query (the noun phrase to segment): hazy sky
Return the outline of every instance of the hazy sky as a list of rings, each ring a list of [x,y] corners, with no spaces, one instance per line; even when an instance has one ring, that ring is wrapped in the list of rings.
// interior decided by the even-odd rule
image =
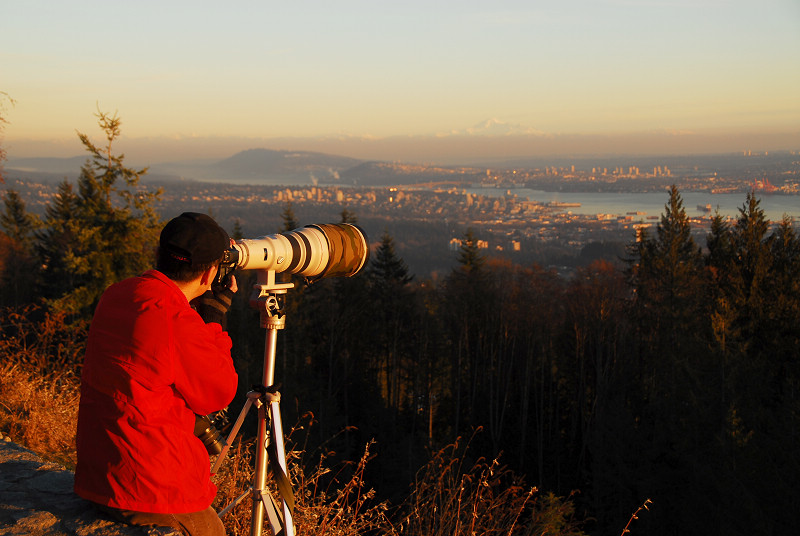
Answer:
[[[66,140],[66,154],[82,154],[74,131],[97,134],[96,109],[120,114],[124,137],[132,142],[140,138],[186,140],[186,145],[210,138],[226,148],[225,137],[237,137],[246,146],[256,139],[293,138],[300,149],[304,138],[336,138],[343,152],[347,141],[384,138],[478,134],[485,123],[489,132],[524,134],[526,138],[586,139],[597,136],[651,135],[760,136],[790,145],[800,139],[800,0],[670,0],[384,1],[316,0],[264,1],[24,1],[2,1],[0,12],[0,90],[16,101],[3,109],[8,122],[2,143],[11,158],[55,146],[30,141]]]

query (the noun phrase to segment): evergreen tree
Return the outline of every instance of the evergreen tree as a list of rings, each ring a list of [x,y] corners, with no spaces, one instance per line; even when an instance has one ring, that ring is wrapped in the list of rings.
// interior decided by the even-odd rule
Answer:
[[[710,233],[707,235],[706,242],[708,250],[707,264],[718,271],[726,268],[733,259],[733,252],[731,232],[731,227],[727,220],[717,211],[711,219]]]
[[[3,196],[4,211],[0,217],[0,224],[9,238],[24,245],[30,243],[36,230],[41,224],[39,218],[34,214],[28,212],[24,201],[16,190],[11,189],[6,191]]]
[[[766,219],[759,201],[751,191],[747,196],[744,204],[739,210],[740,214],[730,233],[730,252],[726,269],[726,286],[722,288],[724,299],[729,303],[734,314],[732,328],[737,337],[729,339],[728,346],[735,345],[736,354],[730,356],[735,360],[732,364],[738,375],[754,364],[753,359],[757,354],[768,353],[768,348],[772,340],[770,325],[770,312],[772,296],[770,292],[771,276],[773,268],[772,245],[774,238],[768,235],[769,223]],[[747,385],[731,385],[731,391],[737,391],[749,384],[749,374],[745,373],[739,380]]]
[[[469,227],[463,238],[458,257],[458,264],[444,282],[444,290],[443,294],[445,322],[451,331],[449,338],[452,348],[450,368],[453,372],[451,393],[454,398],[452,411],[454,416],[453,432],[456,437],[461,431],[462,427],[477,424],[473,419],[473,409],[478,400],[478,390],[475,382],[479,381],[483,366],[482,359],[485,355],[483,345],[488,342],[487,331],[493,313],[494,295],[491,288],[491,274],[485,269],[486,257],[481,254],[474,231]]]
[[[800,330],[797,326],[798,300],[796,280],[798,276],[797,252],[798,246],[794,229],[786,219],[770,234],[770,225],[754,193],[750,191],[731,232],[732,258],[730,271],[732,283],[727,294],[734,306],[736,352],[729,355],[729,372],[726,376],[726,416],[722,444],[724,451],[726,483],[737,481],[745,492],[744,500],[749,508],[739,513],[741,518],[752,524],[764,519],[773,520],[774,533],[790,532],[791,522],[781,524],[786,507],[780,505],[793,495],[791,482],[796,482],[800,475],[796,454],[800,439],[794,430],[798,429],[797,417],[800,413],[797,392],[799,378],[797,352],[800,341]],[[796,510],[798,503],[795,497],[789,510]],[[735,528],[725,521],[725,527]]]
[[[282,218],[283,224],[281,230],[283,232],[294,230],[300,226],[299,222],[297,220],[293,210],[293,206],[291,202],[287,202],[287,203],[282,214]]]
[[[385,284],[391,287],[397,286],[402,287],[409,283],[413,280],[414,276],[409,273],[408,268],[404,261],[396,254],[394,240],[395,239],[385,230],[381,238],[381,243],[378,247],[369,268],[369,275],[373,286],[380,284]],[[394,288],[389,288],[390,292],[394,291]]]
[[[738,309],[736,294],[740,286],[735,274],[739,272],[735,266],[736,258],[733,243],[732,229],[729,223],[717,212],[712,218],[710,232],[707,237],[708,254],[706,258],[709,281],[707,293],[708,314],[710,319],[710,336],[712,349],[718,352],[720,363],[720,390],[719,394],[721,407],[725,407],[727,396],[725,392],[726,380],[730,368],[726,366],[731,360],[733,355],[738,349],[740,338],[737,321]]]
[[[58,190],[52,201],[45,209],[45,217],[42,228],[37,234],[36,252],[44,268],[44,277],[39,286],[39,292],[45,300],[55,299],[61,296],[64,291],[74,288],[79,284],[79,277],[72,268],[71,262],[82,248],[80,241],[83,237],[79,219],[75,216],[79,213],[80,201],[70,182],[65,179],[59,186]]]
[[[749,335],[755,335],[757,331],[756,326],[763,320],[768,297],[769,276],[772,269],[773,261],[771,253],[774,237],[768,236],[769,224],[760,205],[760,201],[751,191],[746,198],[745,204],[739,209],[740,215],[732,233],[732,245],[735,255],[735,265],[740,289],[738,306],[750,313],[745,321],[749,324]]]
[[[709,346],[718,368],[715,381],[708,385],[709,394],[714,395],[707,410],[715,416],[720,437],[725,437],[727,428],[727,422],[731,401],[735,395],[731,382],[733,364],[739,362],[742,358],[744,346],[738,319],[740,312],[737,295],[740,288],[737,276],[736,255],[733,246],[732,230],[730,224],[717,212],[712,219],[710,232],[707,237],[708,254],[705,260],[708,268],[707,313],[710,325],[709,338]],[[724,459],[727,455],[727,450],[723,447],[717,458]]]
[[[654,237],[642,234],[634,249],[633,265],[628,274],[636,293],[636,312],[642,324],[642,333],[654,348],[666,349],[675,357],[687,355],[697,350],[695,336],[703,331],[699,325],[703,303],[704,275],[702,251],[691,236],[691,225],[683,207],[682,199],[676,187],[672,185],[669,198]]]
[[[353,212],[352,212],[347,209],[343,209],[340,215],[341,217],[340,222],[343,223],[357,224],[358,220],[357,215]]]
[[[146,173],[146,169],[136,170],[124,166],[124,155],[112,153],[114,142],[119,138],[121,122],[118,117],[98,112],[98,123],[107,140],[106,146],[96,146],[86,134],[78,134],[90,157],[82,168],[76,198],[62,186],[58,202],[63,206],[53,207],[52,220],[42,233],[42,249],[52,255],[43,275],[50,308],[82,318],[90,317],[100,295],[110,284],[152,267],[158,235],[161,224],[153,206],[161,191],[150,191],[139,186],[139,178]],[[46,243],[48,239],[66,239],[58,227],[67,223],[68,240],[74,246],[70,251],[58,252],[58,244]],[[72,273],[73,280],[69,287],[60,286],[57,278],[63,271]],[[77,206],[73,214],[66,214],[66,207],[74,201]]]
[[[485,263],[486,259],[480,252],[478,245],[478,241],[472,228],[468,228],[463,238],[459,251],[458,261],[460,271],[472,274],[479,274]]]
[[[699,513],[697,497],[678,493],[682,487],[697,488],[696,479],[702,478],[700,471],[690,469],[697,461],[701,451],[695,445],[710,445],[713,440],[713,434],[718,428],[705,410],[709,402],[711,382],[717,369],[708,356],[706,339],[707,325],[705,318],[705,268],[701,250],[692,239],[690,223],[677,188],[672,185],[664,212],[653,236],[643,235],[634,248],[634,262],[628,274],[635,293],[632,313],[638,328],[638,339],[640,343],[640,363],[638,373],[629,379],[628,387],[639,401],[637,436],[628,439],[639,448],[648,452],[645,471],[654,480],[644,483],[670,499],[662,501],[665,517],[659,522],[684,527],[688,519],[696,519]]]
[[[790,218],[784,217],[773,233],[773,238],[770,245],[773,262],[773,268],[770,280],[770,288],[773,317],[777,330],[781,333],[793,332],[792,327],[797,324],[797,320],[800,316],[800,261],[800,239]]]
[[[23,305],[34,302],[35,296],[35,286],[40,264],[37,260],[34,253],[34,235],[41,223],[36,215],[28,213],[24,202],[16,190],[9,190],[3,195],[4,211],[0,217],[0,223],[8,237],[8,241],[3,241],[3,253],[0,257],[0,265],[2,288],[0,292],[0,305]]]
[[[370,311],[364,314],[364,338],[368,339],[361,352],[353,357],[361,370],[362,388],[353,402],[361,406],[360,415],[369,422],[370,433],[382,438],[387,454],[398,461],[409,456],[409,450],[416,440],[422,442],[416,435],[422,433],[427,427],[414,429],[412,423],[418,411],[428,413],[427,397],[430,392],[427,362],[420,357],[419,338],[415,331],[417,302],[410,284],[413,279],[404,260],[397,255],[393,238],[384,230],[380,244],[372,255],[367,269],[368,297],[363,306]],[[383,480],[389,485],[392,480],[401,481],[412,477],[406,465],[385,463],[381,472]]]
[[[243,231],[241,224],[241,221],[237,218],[234,223],[234,227],[230,236],[235,240],[240,240],[244,238]]]
[[[385,403],[396,411],[401,409],[401,405],[408,399],[402,394],[407,387],[404,376],[408,373],[407,346],[410,335],[408,331],[410,323],[410,296],[407,285],[413,278],[403,260],[396,255],[393,238],[385,231],[368,269],[369,288],[372,303],[381,304],[371,325],[377,344],[372,348],[374,357],[369,369],[374,371],[376,385],[380,386],[381,394]]]

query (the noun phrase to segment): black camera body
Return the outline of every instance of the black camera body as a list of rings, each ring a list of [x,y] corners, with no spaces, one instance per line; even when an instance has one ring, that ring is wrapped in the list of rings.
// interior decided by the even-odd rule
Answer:
[[[219,265],[216,277],[213,284],[225,287],[229,285],[232,276],[237,266],[239,255],[239,251],[233,247],[224,252],[222,260]]]
[[[226,443],[224,438],[221,437],[221,433],[215,428],[214,424],[208,416],[196,415],[194,433],[203,443],[209,455],[217,455],[221,453]]]

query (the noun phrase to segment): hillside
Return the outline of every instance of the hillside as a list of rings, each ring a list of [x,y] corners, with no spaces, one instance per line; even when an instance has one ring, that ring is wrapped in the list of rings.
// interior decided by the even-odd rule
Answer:
[[[185,168],[178,164],[158,165],[156,169],[166,172],[170,171],[199,180],[213,180],[223,182],[261,184],[312,184],[318,182],[326,183],[337,182],[341,172],[358,164],[359,160],[346,157],[305,151],[285,151],[266,149],[250,149],[235,154],[228,158],[209,164],[190,164]]]
[[[248,149],[221,160],[211,159],[196,159],[152,164],[148,168],[147,179],[157,178],[161,180],[178,179],[247,184],[276,184],[299,185],[322,183],[335,183],[339,181],[341,172],[359,164],[359,160],[347,157],[304,151],[286,151],[266,149]],[[4,168],[16,178],[49,182],[59,182],[65,178],[75,179],[86,159],[79,156],[67,158],[10,158]]]

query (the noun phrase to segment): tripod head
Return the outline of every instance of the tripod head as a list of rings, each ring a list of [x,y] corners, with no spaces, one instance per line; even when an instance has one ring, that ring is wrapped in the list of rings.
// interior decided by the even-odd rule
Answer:
[[[285,316],[283,312],[283,307],[285,295],[289,289],[294,288],[294,283],[290,282],[282,283],[275,281],[275,270],[257,270],[257,282],[253,286],[253,291],[250,297],[250,305],[260,313],[261,327],[269,329],[282,329],[285,324]]]

